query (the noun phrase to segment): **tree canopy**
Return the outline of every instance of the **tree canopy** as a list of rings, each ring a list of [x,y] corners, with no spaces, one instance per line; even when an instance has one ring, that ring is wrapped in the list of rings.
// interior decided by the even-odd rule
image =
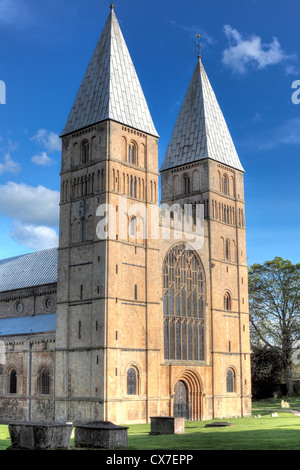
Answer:
[[[295,346],[300,339],[300,264],[293,265],[290,261],[277,257],[272,261],[266,261],[263,265],[257,264],[252,265],[249,269],[249,299],[251,334],[251,340],[254,345],[264,344],[271,348],[275,349],[281,354],[282,358],[288,394],[293,394],[292,377],[292,356],[295,349]]]

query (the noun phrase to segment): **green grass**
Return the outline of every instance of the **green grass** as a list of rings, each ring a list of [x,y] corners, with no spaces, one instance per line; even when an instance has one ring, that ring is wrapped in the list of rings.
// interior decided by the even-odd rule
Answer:
[[[2,425],[0,425],[0,450],[4,450],[8,447],[9,447],[11,443],[8,428],[8,426]]]
[[[280,409],[281,407],[281,402],[282,398],[276,398],[278,399],[270,398],[268,399],[260,400],[252,402],[252,406],[253,414],[255,414],[255,411],[259,408],[264,408],[265,410]],[[290,405],[290,409],[294,409],[300,411],[300,398],[298,397],[293,397],[289,398],[283,398],[283,400],[288,402]]]
[[[243,418],[226,420],[226,422],[233,423],[234,426],[214,428],[204,428],[208,422],[186,422],[185,434],[168,436],[149,436],[150,425],[140,425],[130,426],[128,437],[128,443],[129,449],[136,450],[151,450],[155,449],[174,450],[300,450],[300,417],[287,412],[280,411],[277,418],[271,418],[269,413],[264,415],[260,418]]]
[[[296,416],[284,409],[280,409],[280,400],[271,399],[253,402],[253,416],[261,415],[261,418],[241,418],[221,420],[234,424],[235,426],[211,428],[206,428],[205,425],[219,420],[196,422],[186,421],[185,433],[180,435],[150,436],[150,424],[130,425],[128,432],[128,450],[177,450],[181,451],[190,450],[300,450],[300,416]],[[8,426],[1,425],[0,430],[0,450],[6,449],[10,444]],[[291,408],[300,410],[300,399],[288,399]],[[278,417],[272,418],[271,414],[274,410],[278,410]]]

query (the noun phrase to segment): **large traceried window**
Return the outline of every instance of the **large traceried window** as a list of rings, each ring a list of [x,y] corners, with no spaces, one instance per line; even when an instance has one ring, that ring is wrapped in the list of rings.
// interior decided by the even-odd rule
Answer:
[[[204,273],[198,257],[196,253],[184,244],[179,244],[169,251],[165,259],[163,267],[163,302],[164,324],[164,357],[168,360],[191,360],[195,361],[204,360],[204,320],[205,288]]]

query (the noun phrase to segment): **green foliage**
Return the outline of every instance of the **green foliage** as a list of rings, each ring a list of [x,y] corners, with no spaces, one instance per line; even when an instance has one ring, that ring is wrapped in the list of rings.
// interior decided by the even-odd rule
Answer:
[[[291,374],[292,366],[292,355],[295,347],[295,343],[300,340],[300,264],[293,265],[289,260],[284,260],[277,256],[273,261],[266,261],[263,265],[257,264],[252,265],[249,270],[249,299],[251,330],[251,339],[252,345],[257,346],[264,344],[277,351],[281,354],[283,366],[285,373],[285,380],[287,385],[288,393],[292,394],[292,378]]]
[[[274,391],[282,381],[283,364],[281,354],[276,349],[265,347],[252,348],[251,363],[252,394],[254,399],[258,399],[270,397]]]

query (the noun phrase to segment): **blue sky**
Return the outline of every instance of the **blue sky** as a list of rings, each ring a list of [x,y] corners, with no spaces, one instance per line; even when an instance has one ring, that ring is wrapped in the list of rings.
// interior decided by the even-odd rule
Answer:
[[[298,263],[300,251],[299,191],[300,107],[292,102],[292,83],[300,78],[300,7],[299,0],[211,0],[207,2],[196,0],[172,0],[144,2],[133,0],[115,0],[115,11],[138,74],[156,127],[160,135],[159,158],[162,163],[175,121],[196,64],[197,50],[196,33],[201,33],[202,60],[224,115],[246,173],[245,178],[248,264],[263,261],[279,256]],[[0,80],[6,84],[6,104],[0,104],[0,259],[57,245],[60,157],[60,141],[58,137],[64,126],[85,71],[109,13],[110,0],[0,0]]]

